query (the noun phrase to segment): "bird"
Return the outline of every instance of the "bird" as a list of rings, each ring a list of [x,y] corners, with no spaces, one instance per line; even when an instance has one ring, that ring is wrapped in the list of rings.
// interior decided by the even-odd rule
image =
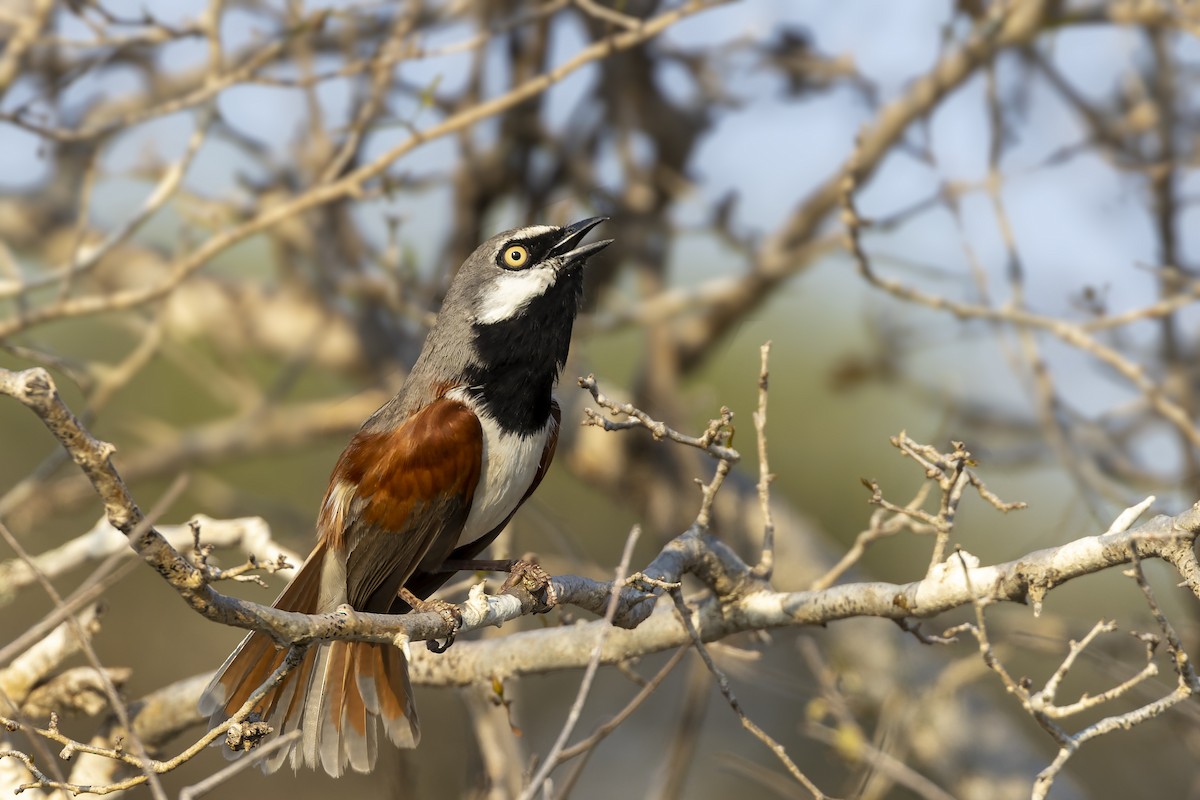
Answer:
[[[442,586],[456,565],[476,558],[497,536],[541,482],[554,456],[562,413],[552,391],[567,360],[573,325],[582,300],[584,263],[614,240],[580,244],[589,231],[608,218],[592,217],[566,226],[536,225],[504,231],[484,241],[466,260],[451,281],[442,306],[401,389],[362,424],[336,462],[316,520],[317,545],[273,604],[277,609],[310,614],[330,613],[344,604],[363,612],[402,613]],[[253,707],[279,737],[299,729],[297,740],[262,760],[264,771],[275,772],[289,757],[293,767],[319,767],[332,776],[372,770],[378,752],[379,728],[397,748],[417,747],[420,731],[404,652],[391,644],[335,641],[310,645],[301,663]],[[283,661],[286,654],[264,631],[248,634],[212,678],[200,699],[199,708],[214,727],[235,714]]]

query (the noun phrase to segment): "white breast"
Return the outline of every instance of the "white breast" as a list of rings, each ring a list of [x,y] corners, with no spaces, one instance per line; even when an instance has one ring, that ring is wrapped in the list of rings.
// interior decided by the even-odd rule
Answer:
[[[447,393],[447,397],[464,403],[475,411],[482,425],[484,438],[481,470],[471,509],[458,542],[460,546],[486,535],[505,520],[517,507],[533,482],[545,448],[554,431],[556,421],[550,416],[545,426],[534,434],[525,436],[503,432],[493,418],[483,409],[481,404],[461,388]]]

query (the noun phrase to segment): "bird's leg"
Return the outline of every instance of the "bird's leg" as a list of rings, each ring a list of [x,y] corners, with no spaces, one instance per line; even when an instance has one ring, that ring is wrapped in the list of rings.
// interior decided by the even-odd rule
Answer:
[[[411,607],[413,611],[419,613],[432,612],[440,614],[453,628],[443,644],[439,644],[437,640],[431,639],[426,641],[427,648],[433,653],[443,653],[454,643],[457,630],[462,624],[462,615],[457,606],[449,602],[438,598],[428,599],[419,598],[407,589],[402,587],[399,591],[399,597]]]
[[[529,560],[520,560],[512,563],[509,571],[509,575],[502,587],[503,591],[515,586],[519,585],[533,596],[544,595],[544,605],[550,607],[558,604],[558,597],[551,580],[551,576],[535,561]]]
[[[445,572],[464,571],[488,571],[509,573],[502,587],[502,592],[518,584],[532,595],[536,596],[544,593],[544,604],[547,608],[558,604],[558,598],[551,581],[551,576],[530,556],[517,560],[448,560],[443,563],[441,571]]]
[[[467,571],[502,572],[507,573],[520,561],[513,559],[462,559],[460,560],[445,560],[438,571],[444,573]]]

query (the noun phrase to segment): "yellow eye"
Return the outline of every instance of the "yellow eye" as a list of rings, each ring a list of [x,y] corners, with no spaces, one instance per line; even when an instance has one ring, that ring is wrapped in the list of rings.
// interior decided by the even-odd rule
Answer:
[[[515,269],[520,268],[526,265],[529,259],[529,252],[524,246],[513,244],[507,246],[504,250],[502,256],[504,266]]]

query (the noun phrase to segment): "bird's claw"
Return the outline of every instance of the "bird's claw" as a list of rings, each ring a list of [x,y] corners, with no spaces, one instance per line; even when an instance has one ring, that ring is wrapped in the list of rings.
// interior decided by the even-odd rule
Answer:
[[[432,652],[440,654],[445,652],[455,642],[457,630],[463,625],[463,615],[457,605],[438,598],[420,599],[406,592],[408,596],[404,598],[414,612],[423,613],[430,612],[439,614],[451,627],[451,631],[442,644],[435,639],[426,640],[427,649]]]
[[[502,587],[502,592],[519,585],[523,589],[545,606],[545,611],[557,604],[559,599],[550,575],[541,565],[533,561],[520,560],[513,563],[510,569],[509,575]]]

